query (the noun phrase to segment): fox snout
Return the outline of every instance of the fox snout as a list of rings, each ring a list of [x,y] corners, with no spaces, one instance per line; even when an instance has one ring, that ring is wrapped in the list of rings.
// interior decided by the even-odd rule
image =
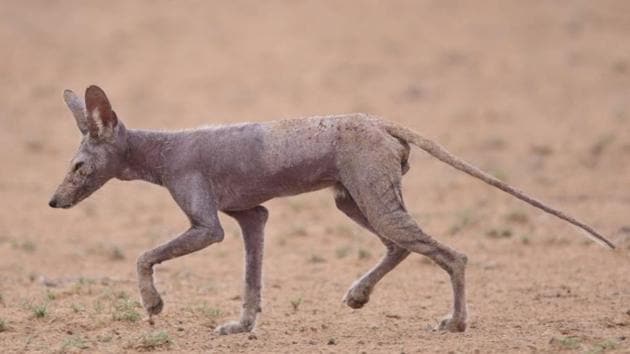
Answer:
[[[60,200],[57,196],[58,195],[54,195],[50,200],[48,204],[51,208],[63,208],[65,209],[69,208],[74,204],[70,203],[65,203],[61,201]]]
[[[68,209],[76,205],[85,199],[107,182],[107,178],[89,178],[73,171],[71,171],[66,177],[56,190],[49,201],[48,205],[53,208],[57,208]],[[95,177],[99,176],[91,176]]]
[[[48,204],[52,208],[61,208],[66,209],[71,207],[77,203],[78,199],[78,189],[73,187],[71,184],[64,181],[57,189],[53,194]]]

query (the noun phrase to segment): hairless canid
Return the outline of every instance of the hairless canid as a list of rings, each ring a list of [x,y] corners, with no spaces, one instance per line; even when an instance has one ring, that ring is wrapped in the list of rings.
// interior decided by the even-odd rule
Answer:
[[[375,285],[412,252],[427,256],[449,274],[453,290],[453,312],[439,324],[440,329],[456,332],[466,329],[465,271],[467,257],[426,234],[408,213],[401,194],[401,178],[409,169],[408,160],[411,143],[447,164],[584,230],[593,239],[613,249],[613,244],[589,226],[501,181],[453,155],[439,145],[402,126],[365,114],[350,114],[256,123],[233,124],[170,132],[127,129],[115,114],[103,90],[96,86],[89,86],[83,100],[68,89],[64,93],[65,102],[73,114],[83,138],[69,171],[49,202],[50,207],[69,208],[86,198],[112,178],[123,180],[143,180],[166,187],[175,201],[190,220],[190,228],[174,239],[142,254],[137,261],[138,283],[143,305],[150,317],[162,312],[163,302],[153,282],[153,265],[200,250],[223,239],[224,233],[217,214],[222,212],[236,219],[242,230],[245,249],[245,286],[240,319],[217,327],[216,332],[224,334],[252,331],[261,308],[261,288],[264,229],[269,213],[261,204],[273,198],[332,188],[337,208],[357,223],[375,234],[386,247],[386,254],[377,264],[350,287],[343,300],[350,307],[359,308],[366,304]]]

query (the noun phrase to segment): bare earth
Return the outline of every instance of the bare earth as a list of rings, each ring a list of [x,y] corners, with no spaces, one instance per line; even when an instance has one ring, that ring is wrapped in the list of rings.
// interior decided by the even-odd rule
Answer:
[[[117,1],[112,2],[4,1],[0,7],[0,197],[0,351],[85,351],[114,352],[143,350],[270,353],[323,352],[411,353],[418,352],[630,352],[630,2],[621,1],[407,1],[235,1],[231,2]],[[336,211],[330,190],[266,203],[272,214],[267,227],[263,311],[254,334],[216,336],[213,326],[239,316],[243,247],[236,222],[224,216],[225,242],[157,267],[158,286],[167,305],[153,327],[144,320],[135,283],[135,258],[143,251],[165,241],[187,228],[187,221],[164,190],[148,184],[113,181],[74,209],[64,211],[49,209],[46,202],[65,173],[80,136],[61,98],[64,87],[81,92],[91,83],[105,88],[118,114],[132,128],[176,129],[209,124],[359,111],[376,114],[418,130],[478,166],[595,226],[620,246],[611,252],[589,241],[576,229],[450,168],[416,150],[405,182],[406,204],[426,231],[469,256],[468,284],[470,327],[463,335],[431,330],[450,309],[451,291],[446,274],[421,256],[412,256],[382,281],[363,310],[351,310],[339,301],[354,279],[374,265],[384,250],[378,240]]]

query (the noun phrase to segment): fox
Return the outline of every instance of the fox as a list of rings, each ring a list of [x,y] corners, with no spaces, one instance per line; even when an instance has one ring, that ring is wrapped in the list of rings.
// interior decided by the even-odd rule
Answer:
[[[448,273],[453,291],[452,311],[437,326],[440,331],[463,332],[467,326],[465,271],[468,259],[466,255],[440,242],[423,231],[409,213],[403,199],[401,188],[402,177],[408,172],[411,146],[416,146],[441,161],[581,229],[593,240],[614,250],[615,245],[590,226],[534,198],[457,157],[440,145],[401,125],[364,113],[319,116],[254,123],[214,125],[189,130],[167,131],[128,129],[115,113],[105,92],[98,86],[92,84],[81,98],[69,89],[62,95],[83,137],[66,175],[48,203],[51,208],[71,208],[112,180],[141,180],[165,187],[189,220],[191,226],[177,237],[141,254],[136,261],[139,294],[150,321],[163,310],[164,303],[154,284],[153,267],[157,264],[198,251],[223,240],[224,232],[219,220],[219,212],[235,219],[241,229],[245,251],[245,281],[240,318],[218,326],[215,331],[221,335],[253,331],[261,306],[262,270],[265,226],[270,212],[262,204],[270,199],[295,195],[328,188],[333,190],[335,205],[342,213],[377,237],[387,250],[379,262],[350,286],[342,301],[355,310],[365,305],[377,283],[412,253],[424,255]]]

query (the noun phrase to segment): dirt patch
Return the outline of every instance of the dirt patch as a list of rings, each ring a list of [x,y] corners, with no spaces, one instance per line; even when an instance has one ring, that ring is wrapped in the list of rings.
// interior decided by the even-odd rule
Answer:
[[[0,192],[4,207],[0,215],[0,347],[5,351],[147,351],[152,350],[238,352],[493,352],[630,351],[630,256],[630,42],[630,7],[626,1],[582,2],[460,2],[442,1],[251,2],[197,3],[176,7],[173,2],[109,2],[89,5],[62,1],[20,2],[5,2],[0,13],[0,78]],[[621,246],[612,253],[590,242],[574,229],[415,151],[404,187],[407,206],[427,232],[470,256],[468,283],[470,327],[464,334],[439,333],[431,329],[450,308],[450,286],[445,273],[420,256],[412,256],[382,281],[363,310],[350,310],[339,301],[352,281],[375,264],[384,251],[380,242],[336,211],[329,191],[268,202],[271,215],[267,228],[263,311],[255,333],[222,337],[211,333],[216,325],[239,316],[243,248],[236,223],[225,216],[226,241],[190,256],[157,267],[158,286],[167,305],[153,327],[144,321],[135,284],[135,258],[142,252],[186,229],[186,220],[163,189],[148,184],[112,182],[73,210],[63,211],[48,209],[47,200],[62,177],[80,136],[60,96],[66,87],[80,91],[94,82],[106,89],[119,117],[131,128],[176,129],[207,124],[356,111],[366,111],[405,124],[443,143],[452,151],[505,180],[592,224]]]

